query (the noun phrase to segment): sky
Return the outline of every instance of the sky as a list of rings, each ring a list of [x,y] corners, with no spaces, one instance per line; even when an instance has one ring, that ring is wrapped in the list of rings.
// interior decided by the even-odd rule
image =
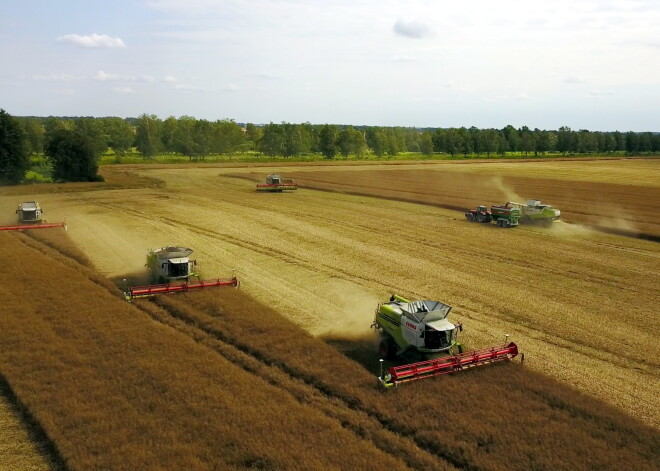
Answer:
[[[13,116],[105,116],[136,117],[146,112],[161,118],[187,116],[211,120],[226,119],[255,124],[274,122],[387,126],[502,128],[507,125],[553,130],[563,126],[594,131],[660,131],[660,0],[265,0],[0,0],[0,107]]]

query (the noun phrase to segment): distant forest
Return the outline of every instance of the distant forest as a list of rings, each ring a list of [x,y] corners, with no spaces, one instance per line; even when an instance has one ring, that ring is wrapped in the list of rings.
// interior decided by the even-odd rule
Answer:
[[[30,152],[42,153],[50,135],[60,129],[75,129],[86,135],[101,154],[111,148],[118,157],[135,149],[147,159],[163,153],[179,153],[193,160],[202,159],[207,155],[255,152],[268,156],[291,157],[319,154],[330,159],[339,156],[361,158],[368,155],[383,156],[395,156],[402,153],[420,153],[428,156],[439,153],[455,156],[504,156],[513,152],[530,156],[542,156],[546,154],[593,154],[624,153],[632,155],[660,153],[660,133],[644,132],[600,132],[562,127],[557,130],[544,130],[507,126],[501,129],[455,128],[424,128],[338,125],[331,124],[315,125],[308,123],[271,123],[263,125],[237,123],[232,120],[209,121],[188,116],[172,117],[163,120],[153,115],[144,114],[136,118],[44,117],[18,117],[18,121],[24,126]]]

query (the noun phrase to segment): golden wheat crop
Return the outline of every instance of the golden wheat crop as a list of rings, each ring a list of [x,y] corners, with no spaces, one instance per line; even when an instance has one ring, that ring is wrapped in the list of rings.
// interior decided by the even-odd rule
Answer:
[[[0,317],[1,371],[59,451],[68,469],[202,469],[260,467],[275,469],[370,469],[387,466],[396,469],[519,469],[563,467],[613,469],[623,460],[637,469],[652,469],[657,453],[657,433],[611,407],[579,394],[562,384],[515,364],[495,366],[386,391],[379,389],[372,373],[296,326],[268,307],[250,298],[244,290],[218,289],[127,304],[114,286],[68,256],[73,249],[62,233],[50,232],[46,244],[26,236],[0,235],[2,242],[18,259],[8,265],[1,281],[6,286],[24,286],[28,279],[40,286],[40,295],[6,303]]]

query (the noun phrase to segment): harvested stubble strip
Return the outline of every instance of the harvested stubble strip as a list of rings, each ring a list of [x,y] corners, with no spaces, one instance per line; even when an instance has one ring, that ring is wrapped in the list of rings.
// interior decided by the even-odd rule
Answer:
[[[317,340],[281,318],[278,313],[246,296],[239,289],[221,293],[208,292],[159,298],[158,303],[207,332],[216,332],[224,339],[270,364],[283,365],[292,376],[304,379],[326,394],[339,398],[349,407],[360,410],[377,419],[383,426],[414,440],[416,445],[461,468],[488,469],[553,469],[570,467],[574,469],[617,469],[621,462],[634,463],[636,469],[654,469],[660,457],[660,435],[654,430],[621,413],[612,407],[585,396],[551,379],[527,370],[516,363],[496,365],[458,374],[409,384],[392,391],[383,392],[375,387],[375,378],[349,359],[338,355],[328,347],[320,347]],[[379,361],[374,353],[373,362]]]
[[[142,312],[87,277],[85,268],[62,263],[27,245],[14,235],[2,234],[0,242],[13,256],[5,265],[0,278],[0,283],[12,292],[26,295],[6,297],[0,311],[0,369],[16,393],[56,445],[68,468],[76,470],[109,469],[237,469],[258,465],[270,469],[327,469],[406,468],[401,461],[386,454],[311,407],[301,404],[290,395],[224,360],[221,356],[184,335],[153,321]]]

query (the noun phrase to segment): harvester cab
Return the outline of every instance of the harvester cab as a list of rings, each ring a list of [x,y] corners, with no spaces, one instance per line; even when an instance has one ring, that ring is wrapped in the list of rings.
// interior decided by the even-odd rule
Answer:
[[[20,203],[16,212],[18,216],[18,221],[21,223],[38,223],[42,221],[43,213],[37,201],[29,201]]]
[[[161,282],[176,280],[187,280],[191,277],[199,277],[195,270],[196,266],[196,261],[189,258],[193,251],[191,248],[168,246],[150,252],[147,256],[147,262],[146,266],[150,269],[153,278]]]
[[[280,175],[276,174],[269,174],[267,177],[266,182],[269,184],[280,184],[282,179]]]

